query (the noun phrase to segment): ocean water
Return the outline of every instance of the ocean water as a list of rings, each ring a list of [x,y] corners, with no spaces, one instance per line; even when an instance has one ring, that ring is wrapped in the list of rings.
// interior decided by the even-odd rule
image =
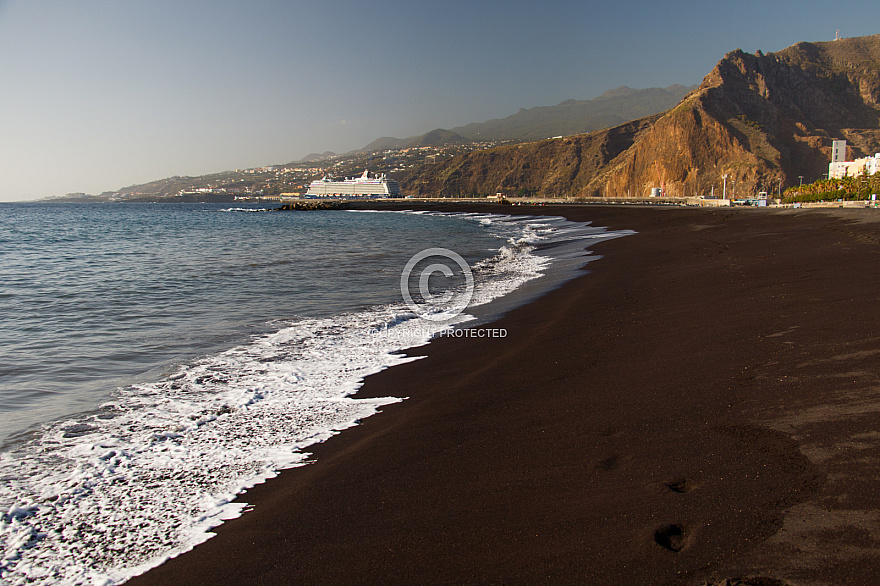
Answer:
[[[0,569],[2,583],[111,584],[123,581],[211,537],[210,528],[241,514],[247,505],[230,502],[242,491],[304,461],[308,448],[404,397],[365,400],[352,397],[367,375],[412,359],[401,352],[461,327],[477,326],[569,278],[590,259],[589,243],[628,234],[549,217],[411,212],[272,212],[256,206],[197,204],[0,204]],[[413,256],[433,248],[416,263]]]

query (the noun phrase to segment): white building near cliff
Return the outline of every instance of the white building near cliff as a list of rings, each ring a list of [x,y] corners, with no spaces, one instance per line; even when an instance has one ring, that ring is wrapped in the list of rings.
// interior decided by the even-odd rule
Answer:
[[[828,177],[831,179],[841,179],[847,177],[856,177],[864,173],[872,175],[880,171],[880,152],[871,157],[860,158],[853,161],[846,161],[846,140],[833,141],[832,152],[832,159],[829,165]]]

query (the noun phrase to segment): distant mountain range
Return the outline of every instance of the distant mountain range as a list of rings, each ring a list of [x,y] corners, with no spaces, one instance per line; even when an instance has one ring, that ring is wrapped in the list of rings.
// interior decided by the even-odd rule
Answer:
[[[406,138],[383,137],[350,154],[352,160],[386,149],[426,146],[442,147],[457,144],[512,140],[519,144],[477,150],[416,166],[399,179],[406,195],[441,196],[493,195],[498,192],[550,197],[647,196],[653,188],[665,187],[669,196],[689,196],[721,189],[723,175],[737,195],[776,190],[821,178],[828,168],[832,139],[848,140],[847,160],[880,152],[880,35],[817,43],[801,42],[778,52],[749,54],[737,49],[724,56],[699,86],[635,89],[621,87],[588,101],[569,100],[553,106],[524,109],[510,116]],[[229,183],[257,185],[266,178],[232,171],[199,177],[174,177],[97,196],[162,196],[205,185]],[[329,152],[311,154],[300,162],[318,161],[335,155]]]
[[[505,118],[470,124],[450,130],[436,129],[419,136],[406,138],[382,137],[372,142],[364,148],[340,155],[330,151],[309,154],[291,165],[322,161],[334,157],[355,159],[381,151],[414,147],[445,147],[455,145],[474,145],[486,141],[528,141],[552,136],[576,134],[607,127],[628,120],[667,109],[679,101],[691,88],[675,85],[666,88],[633,89],[625,86],[607,92],[592,100],[568,100],[554,106],[525,109]],[[171,177],[126,187],[99,195],[71,194],[49,198],[58,201],[103,201],[115,198],[132,201],[167,197],[193,189],[203,189],[226,184],[242,187],[252,186],[265,178],[233,170],[195,177]],[[184,197],[189,199],[209,198],[209,195],[195,193]]]
[[[365,153],[379,152],[391,149],[398,149],[428,146],[434,146],[436,147],[473,142],[453,131],[442,129],[436,129],[420,136],[401,139],[390,137],[382,137],[372,142],[368,145],[356,152]]]
[[[566,100],[554,106],[545,106],[523,109],[508,117],[457,127],[450,130],[436,129],[423,135],[405,138],[382,137],[356,151],[366,153],[424,146],[443,146],[483,141],[530,141],[594,131],[615,126],[628,121],[664,111],[674,106],[689,92],[699,86],[686,87],[679,85],[673,85],[666,88],[635,89],[624,86],[609,91],[592,100]]]
[[[667,110],[673,107],[688,93],[699,86],[685,87],[681,85],[673,85],[666,88],[635,89],[624,86],[611,90],[592,100],[568,100],[553,106],[522,109],[517,113],[502,119],[496,119],[455,128],[451,130],[471,140],[539,140],[556,136],[579,134],[616,126],[623,123]]]
[[[453,196],[501,192],[560,197],[615,196],[648,196],[652,188],[665,186],[670,196],[708,194],[713,187],[721,188],[722,175],[727,175],[730,186],[735,180],[737,195],[752,194],[759,190],[774,191],[805,181],[817,180],[827,171],[832,139],[848,140],[848,159],[880,152],[880,35],[817,43],[802,42],[778,52],[749,54],[739,50],[728,53],[694,90],[672,109],[606,129],[556,140],[548,140],[471,152],[413,170],[402,181],[403,192],[414,195]]]
[[[337,154],[329,150],[322,153],[311,153],[296,162],[303,163],[323,160],[334,156]]]

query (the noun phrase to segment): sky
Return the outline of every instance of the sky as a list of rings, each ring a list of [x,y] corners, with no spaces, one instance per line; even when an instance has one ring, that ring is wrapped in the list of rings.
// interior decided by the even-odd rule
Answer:
[[[747,52],[780,50],[797,42],[832,40],[838,28],[842,37],[880,34],[880,17],[875,0],[844,2],[749,0],[720,3],[700,1],[446,0],[246,0],[0,0],[0,201],[20,201],[75,192],[98,193],[174,175],[194,175],[294,161],[314,152],[355,150],[382,136],[406,137],[514,114],[521,108],[553,105],[568,99],[586,100],[623,85],[639,88],[697,84],[727,52],[739,48]]]

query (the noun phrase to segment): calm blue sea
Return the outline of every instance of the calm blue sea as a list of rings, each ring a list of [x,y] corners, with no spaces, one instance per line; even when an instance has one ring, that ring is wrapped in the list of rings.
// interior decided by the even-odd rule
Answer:
[[[399,399],[362,400],[351,397],[367,375],[408,360],[400,350],[424,343],[450,326],[467,324],[468,315],[497,313],[511,298],[533,296],[569,276],[589,259],[584,250],[589,242],[626,235],[554,218],[456,214],[360,212],[273,212],[260,207],[205,204],[0,204],[0,577],[3,583],[119,583],[210,537],[209,528],[242,513],[242,504],[229,502],[243,490],[303,461],[305,449]],[[439,258],[452,268],[448,278],[429,257],[414,265],[406,283],[418,307],[404,303],[400,276],[414,255],[432,247],[458,254],[466,265]],[[467,292],[470,305],[459,315],[443,313],[443,302]],[[440,300],[422,314],[423,300]],[[473,274],[472,290],[464,273]]]

